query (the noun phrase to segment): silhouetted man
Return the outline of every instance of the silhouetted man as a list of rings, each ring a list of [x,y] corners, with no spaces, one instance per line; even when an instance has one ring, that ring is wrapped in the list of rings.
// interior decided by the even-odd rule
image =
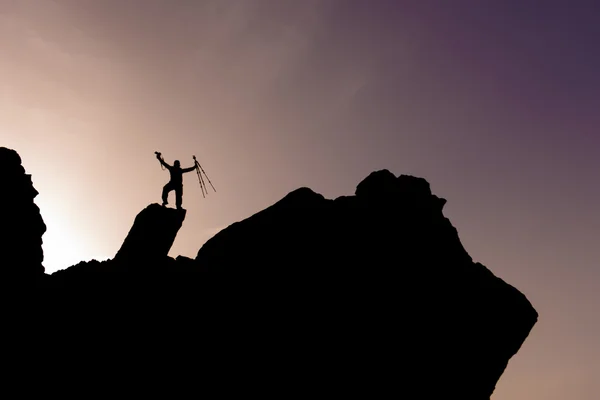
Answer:
[[[195,170],[195,166],[188,168],[182,169],[180,166],[180,161],[175,159],[173,167],[165,162],[162,158],[160,153],[157,153],[157,158],[161,164],[169,170],[170,174],[170,180],[164,187],[162,192],[162,196],[163,206],[167,205],[169,201],[167,201],[169,192],[173,190],[175,191],[176,199],[176,203],[177,209],[181,209],[182,202],[183,188],[183,174]]]

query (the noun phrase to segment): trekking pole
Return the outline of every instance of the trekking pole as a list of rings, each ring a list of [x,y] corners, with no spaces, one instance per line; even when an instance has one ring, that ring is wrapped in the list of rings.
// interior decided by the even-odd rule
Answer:
[[[194,154],[193,158],[195,161],[195,162],[199,168],[206,177],[209,182],[209,183],[215,192],[216,192],[216,189],[214,187],[214,186],[210,180],[210,179],[204,170],[201,166],[199,162],[197,160],[195,155]]]
[[[207,190],[205,182],[202,176],[202,174],[200,174],[200,180],[201,178],[203,188],[206,195],[208,195],[208,190]],[[197,167],[199,171],[200,169],[199,170],[199,165],[197,162]]]
[[[194,165],[196,168],[196,175],[198,175],[198,182],[200,185],[200,190],[202,193],[202,197],[206,197],[204,194],[204,186],[202,180],[202,175],[200,174],[200,170],[198,167],[198,160],[197,162],[195,156],[194,159]]]

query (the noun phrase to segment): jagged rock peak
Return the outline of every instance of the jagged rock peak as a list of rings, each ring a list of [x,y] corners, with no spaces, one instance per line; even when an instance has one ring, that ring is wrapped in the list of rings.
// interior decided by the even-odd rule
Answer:
[[[0,147],[0,165],[2,168],[20,166],[22,162],[21,158],[18,153],[14,150],[4,147]]]
[[[361,199],[379,201],[397,201],[425,203],[432,203],[438,206],[441,211],[447,200],[438,197],[432,194],[429,183],[426,179],[409,175],[401,175],[397,177],[387,169],[375,171],[358,184],[355,193],[356,196]]]
[[[2,179],[2,183],[8,192],[10,187],[11,195],[0,198],[0,204],[4,205],[8,202],[14,203],[33,199],[39,194],[33,186],[30,174],[26,174],[21,158],[18,153],[14,150],[3,147],[0,147],[0,168]]]
[[[0,197],[0,219],[2,223],[0,230],[0,260],[1,272],[14,276],[20,276],[43,275],[45,269],[42,264],[43,260],[42,237],[46,230],[46,226],[41,216],[38,206],[34,202],[34,198],[39,194],[33,186],[30,174],[26,174],[21,158],[15,150],[0,147],[0,183],[6,195]]]
[[[125,259],[132,260],[136,259],[141,260],[149,260],[166,257],[186,216],[186,210],[182,209],[180,210],[161,206],[161,205],[154,203],[148,206],[137,215],[133,224],[120,249],[116,255],[114,260],[121,260]]]

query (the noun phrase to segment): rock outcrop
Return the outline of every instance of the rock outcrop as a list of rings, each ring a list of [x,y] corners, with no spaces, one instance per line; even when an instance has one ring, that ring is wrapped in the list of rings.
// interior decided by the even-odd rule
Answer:
[[[0,146],[0,184],[2,188],[2,194],[0,198],[0,274],[4,275],[5,279],[30,279],[42,276],[45,270],[43,264],[42,236],[45,232],[46,228],[39,209],[34,200],[38,193],[33,186],[30,174],[26,174],[20,157],[16,151]]]
[[[141,261],[161,259],[167,256],[179,230],[181,227],[185,218],[186,210],[182,209],[181,210],[164,207],[155,203],[148,206],[138,214],[132,227],[115,257],[115,259],[120,261],[125,259]]]
[[[446,200],[432,194],[428,182],[421,178],[403,175],[396,177],[386,170],[373,173],[358,185],[355,195],[328,200],[306,188],[296,190],[272,206],[218,233],[199,250],[196,261],[212,280],[234,288],[240,298],[253,299],[266,295],[267,300],[259,305],[281,321],[288,321],[290,314],[294,325],[310,331],[275,340],[288,350],[293,342],[302,352],[289,351],[289,356],[298,360],[321,359],[323,354],[336,355],[327,363],[312,363],[311,370],[365,395],[376,387],[397,392],[419,393],[418,398],[430,399],[439,398],[488,399],[509,360],[518,350],[537,320],[537,314],[527,299],[516,289],[495,276],[482,264],[474,262],[461,244],[456,230],[442,212]],[[403,371],[390,372],[393,364]]]
[[[55,272],[49,278],[49,284],[60,289],[78,288],[84,292],[86,296],[117,289],[123,289],[132,292],[139,289],[139,283],[144,282],[150,285],[161,285],[170,280],[170,275],[183,265],[193,265],[193,260],[179,256],[176,261],[168,256],[170,250],[186,216],[186,210],[169,208],[153,203],[144,208],[135,218],[133,224],[114,258],[101,262],[94,260],[79,263],[66,269]]]

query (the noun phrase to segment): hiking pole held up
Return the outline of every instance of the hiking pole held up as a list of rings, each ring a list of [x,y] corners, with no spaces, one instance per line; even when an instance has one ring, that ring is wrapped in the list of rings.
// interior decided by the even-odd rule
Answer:
[[[204,183],[204,180],[202,175],[204,175],[215,192],[216,192],[216,190],[210,179],[200,164],[197,160],[195,154],[193,157],[195,164],[196,170],[201,188],[204,198],[205,194],[209,194]]]
[[[205,197],[205,194],[207,194],[204,182],[197,162],[195,160],[195,167],[197,174],[203,198]]]

